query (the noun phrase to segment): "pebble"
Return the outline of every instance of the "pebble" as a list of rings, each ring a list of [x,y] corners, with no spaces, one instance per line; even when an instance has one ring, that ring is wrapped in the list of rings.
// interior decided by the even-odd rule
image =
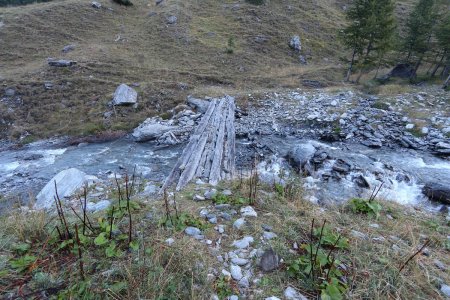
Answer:
[[[380,225],[375,223],[373,224],[368,225],[373,228],[380,228]]]
[[[233,296],[229,296],[228,299],[229,300],[239,300],[239,297],[235,295],[231,295]]]
[[[237,248],[242,249],[248,248],[251,243],[253,243],[254,240],[253,237],[247,236],[240,240],[235,240],[232,245],[233,246]]]
[[[165,240],[165,243],[169,246],[171,246],[175,241],[173,238],[169,238]]]
[[[409,123],[411,124],[408,124],[404,127],[408,130],[410,130],[414,128],[415,126],[416,125]]]

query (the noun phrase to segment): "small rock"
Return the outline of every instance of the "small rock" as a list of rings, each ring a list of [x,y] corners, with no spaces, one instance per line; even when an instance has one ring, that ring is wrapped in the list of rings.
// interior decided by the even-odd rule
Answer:
[[[285,299],[288,300],[307,300],[307,298],[303,295],[297,291],[293,288],[291,287],[287,287],[284,292]]]
[[[410,130],[414,128],[415,126],[416,125],[409,123],[411,124],[408,124],[404,127],[408,130]]]
[[[436,260],[433,260],[434,265],[439,269],[443,271],[446,271],[447,269],[446,265],[439,260],[435,259]]]
[[[171,17],[170,15],[167,19],[167,24],[175,24],[177,21],[177,17],[173,15]]]
[[[201,233],[200,229],[199,229],[195,227],[188,227],[185,229],[185,233],[190,236],[196,236],[201,234]]]
[[[297,52],[300,52],[301,50],[301,44],[300,37],[297,35],[296,35],[292,37],[289,43],[290,48]]]
[[[228,190],[225,190],[221,193],[225,196],[231,196],[232,195],[232,191],[227,189]]]
[[[372,241],[379,243],[383,243],[386,239],[382,236],[378,236],[380,237],[376,237],[372,238]]]
[[[239,297],[235,295],[231,295],[233,296],[229,296],[228,299],[229,300],[239,300]]]
[[[282,300],[280,298],[273,296],[265,298],[265,300]]]
[[[261,226],[264,231],[272,231],[273,227],[271,226],[266,224],[262,224]]]
[[[380,225],[375,223],[368,225],[373,228],[380,228]]]
[[[429,131],[429,128],[425,127],[424,126],[421,130],[421,133],[424,135],[428,135]]]
[[[244,226],[246,221],[245,220],[244,218],[240,218],[238,219],[233,223],[233,227],[238,230],[239,230]]]
[[[350,234],[354,237],[356,238],[363,239],[367,239],[367,238],[366,234],[363,233],[355,230],[351,230]]]
[[[265,272],[269,272],[274,270],[278,268],[279,266],[280,259],[278,255],[274,250],[270,249],[268,249],[262,254],[260,264],[260,268]]]
[[[445,296],[450,297],[450,286],[445,284],[442,284],[441,287],[440,291],[445,295]]]
[[[96,9],[100,9],[101,8],[101,4],[99,2],[93,1],[92,3],[91,1],[91,6]]]
[[[231,259],[231,262],[236,265],[241,266],[245,265],[249,263],[249,260],[242,258],[236,257]]]
[[[65,53],[72,51],[75,49],[75,45],[71,44],[69,45],[67,45],[63,47],[62,52]]]
[[[240,211],[242,216],[247,217],[257,217],[257,212],[250,206],[245,206],[247,207],[242,207]]]
[[[217,194],[217,190],[216,189],[213,189],[209,190],[204,193],[204,197],[208,200],[212,200],[216,195]]]
[[[338,105],[336,104],[338,104],[336,100],[332,100],[334,101],[331,101],[330,105],[334,107]]]
[[[248,248],[251,243],[253,243],[254,240],[253,237],[249,236],[247,236],[243,238],[244,239],[234,241],[232,245],[233,246],[237,248],[242,249]]]
[[[48,61],[48,63],[50,66],[59,67],[69,67],[77,64],[77,62],[68,60],[64,60],[60,59],[62,60],[52,60]]]
[[[248,277],[246,277],[244,276],[238,283],[238,285],[242,288],[248,288],[250,285]]]
[[[242,271],[241,267],[240,267],[236,265],[232,265],[230,268],[231,277],[235,280],[238,281],[242,279],[243,277]]]
[[[276,234],[272,232],[264,232],[263,234],[263,238],[267,240],[270,240],[277,237],[277,234]]]
[[[206,200],[205,197],[199,195],[195,195],[193,200],[196,201],[205,201]]]
[[[11,97],[15,96],[16,92],[17,91],[13,88],[6,88],[5,91],[5,96],[10,97]]]
[[[169,238],[165,240],[165,243],[169,246],[171,246],[175,241],[173,238]]]

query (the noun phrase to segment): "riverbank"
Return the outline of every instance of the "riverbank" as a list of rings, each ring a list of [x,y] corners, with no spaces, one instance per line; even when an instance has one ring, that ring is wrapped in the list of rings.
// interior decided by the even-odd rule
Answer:
[[[59,220],[56,214],[24,208],[1,218],[4,225],[0,230],[1,295],[7,299],[19,296],[25,298],[54,296],[95,298],[105,294],[124,299],[144,298],[189,299],[267,299],[305,299],[327,294],[333,299],[347,298],[358,299],[364,298],[445,299],[449,283],[449,224],[444,215],[431,214],[427,211],[380,200],[373,201],[380,206],[373,215],[363,210],[356,211],[347,205],[318,206],[304,199],[304,191],[296,177],[290,177],[286,187],[243,179],[221,184],[214,189],[198,181],[176,195],[169,193],[167,198],[143,196],[138,189],[130,192],[123,177],[119,181],[122,192],[115,188],[105,191],[105,195],[112,203],[108,210],[86,213],[86,222],[79,201],[61,203],[65,222]],[[317,261],[308,254],[310,245],[319,249]],[[315,261],[313,275],[307,268],[310,261]],[[249,197],[252,187],[256,187],[256,193]],[[128,206],[126,195],[128,190],[131,195]],[[71,204],[78,216],[70,208]]]

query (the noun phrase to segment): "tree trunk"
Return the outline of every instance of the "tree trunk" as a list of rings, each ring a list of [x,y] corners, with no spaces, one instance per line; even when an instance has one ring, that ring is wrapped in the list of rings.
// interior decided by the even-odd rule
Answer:
[[[417,77],[417,72],[422,62],[423,56],[424,55],[422,55],[417,62],[414,68],[414,70],[411,75],[410,78],[411,79],[413,79]]]
[[[446,52],[444,52],[440,60],[436,65],[431,74],[430,77],[434,77],[437,71],[441,65],[443,60],[444,60],[445,56],[446,56]]]
[[[351,62],[348,70],[347,73],[345,81],[347,82],[351,79],[350,78],[352,71],[355,58],[356,53],[356,49],[354,49],[353,52]]]
[[[444,89],[445,89],[449,86],[450,82],[450,75],[449,75],[444,83],[443,88]]]

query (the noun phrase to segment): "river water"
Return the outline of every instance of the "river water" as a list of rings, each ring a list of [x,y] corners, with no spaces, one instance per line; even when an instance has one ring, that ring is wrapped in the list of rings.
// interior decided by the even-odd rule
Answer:
[[[450,185],[450,162],[427,153],[401,149],[371,149],[361,145],[331,144],[324,144],[316,141],[302,140],[292,137],[281,137],[267,136],[259,141],[271,149],[272,154],[262,159],[260,174],[270,178],[282,172],[286,174],[292,171],[284,158],[289,150],[295,145],[301,143],[311,143],[318,149],[324,149],[330,156],[314,174],[304,179],[304,185],[311,201],[326,202],[332,201],[341,202],[353,197],[369,197],[373,187],[383,185],[378,197],[411,205],[423,205],[432,209],[439,209],[440,205],[432,205],[422,193],[424,182],[436,182],[446,185]],[[106,179],[114,174],[132,173],[136,166],[136,172],[153,184],[159,185],[169,173],[183,149],[183,145],[163,147],[151,142],[145,143],[135,143],[127,138],[123,138],[105,143],[83,144],[76,146],[64,146],[61,140],[49,140],[32,143],[20,149],[0,151],[0,196],[0,211],[16,201],[26,204],[31,195],[36,195],[43,186],[55,175],[62,170],[73,167],[102,179]],[[353,166],[352,171],[335,178],[328,176],[336,159],[341,159]],[[242,140],[237,143],[238,162],[248,155],[249,142]],[[362,188],[355,183],[354,178],[361,175],[369,184],[371,188]]]

